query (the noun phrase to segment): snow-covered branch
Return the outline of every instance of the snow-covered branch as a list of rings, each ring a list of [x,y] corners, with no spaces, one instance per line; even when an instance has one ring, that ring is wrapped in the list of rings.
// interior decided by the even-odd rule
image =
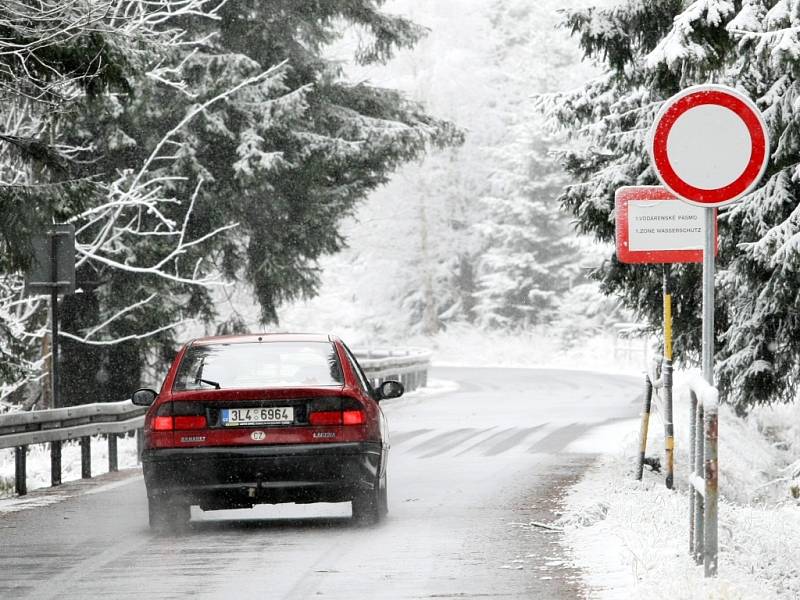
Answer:
[[[85,344],[97,346],[108,346],[130,341],[146,339],[162,332],[177,328],[193,321],[192,319],[186,319],[180,321],[171,323],[153,330],[142,333],[130,335],[103,340],[90,339],[89,336],[83,337],[63,331],[59,332],[59,336]]]
[[[218,11],[228,0],[92,0],[40,0],[34,3],[17,0],[5,0],[0,7],[0,30],[6,32],[0,39],[0,89],[12,98],[25,98],[55,106],[79,97],[81,88],[89,79],[102,76],[109,62],[125,56],[128,61],[142,60],[149,50],[208,43],[208,36],[187,40],[187,31],[172,24],[187,16],[218,20]],[[58,52],[52,54],[48,50],[72,47],[82,52],[82,64],[74,64],[66,70]]]

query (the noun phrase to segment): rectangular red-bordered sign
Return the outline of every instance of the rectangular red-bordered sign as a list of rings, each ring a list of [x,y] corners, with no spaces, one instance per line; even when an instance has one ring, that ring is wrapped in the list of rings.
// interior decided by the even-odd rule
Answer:
[[[663,187],[655,186],[631,186],[618,189],[615,196],[616,234],[617,258],[622,263],[687,263],[702,262],[704,241],[703,212],[708,209],[685,202]],[[718,248],[718,241],[715,247],[715,255]],[[714,222],[716,227],[716,211]]]

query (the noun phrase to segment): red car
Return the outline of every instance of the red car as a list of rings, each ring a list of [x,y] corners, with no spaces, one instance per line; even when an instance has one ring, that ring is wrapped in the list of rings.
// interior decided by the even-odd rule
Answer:
[[[148,498],[150,527],[157,530],[175,530],[189,522],[191,504],[207,510],[251,507],[260,503],[351,502],[354,519],[375,524],[388,512],[386,467],[388,447],[385,418],[377,402],[383,399],[402,396],[403,384],[389,380],[374,390],[351,351],[337,338],[326,335],[292,334],[263,334],[204,338],[191,341],[181,349],[168,372],[159,394],[152,389],[138,389],[132,396],[133,403],[150,407],[145,418],[142,463]]]

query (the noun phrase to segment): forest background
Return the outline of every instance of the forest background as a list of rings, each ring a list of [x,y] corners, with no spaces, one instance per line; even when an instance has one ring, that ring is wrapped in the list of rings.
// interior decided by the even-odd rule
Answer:
[[[120,399],[143,380],[153,383],[181,339],[192,332],[225,333],[265,327],[358,331],[356,343],[400,343],[414,335],[433,336],[445,331],[507,332],[510,337],[554,335],[563,346],[573,345],[632,315],[653,332],[659,327],[661,269],[620,265],[613,254],[613,190],[622,185],[657,183],[644,152],[645,134],[661,101],[686,85],[712,81],[736,86],[754,98],[764,112],[773,141],[771,166],[760,188],[742,203],[721,212],[716,349],[720,390],[741,414],[754,404],[794,399],[798,377],[800,229],[796,198],[797,92],[800,4],[793,0],[622,1],[582,8],[577,3],[453,0],[447,2],[343,0],[320,7],[319,2],[174,0],[161,6],[127,0],[28,3],[13,0],[0,13],[3,129],[0,133],[0,403],[9,408],[47,405],[47,302],[23,295],[29,235],[51,222],[71,222],[78,228],[78,293],[62,303],[65,403]],[[689,365],[699,354],[699,268],[689,265],[673,268],[677,359]]]

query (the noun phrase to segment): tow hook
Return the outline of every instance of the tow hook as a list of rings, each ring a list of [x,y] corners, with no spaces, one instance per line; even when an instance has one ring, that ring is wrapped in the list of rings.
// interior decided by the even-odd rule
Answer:
[[[255,475],[256,482],[254,486],[247,486],[247,494],[249,498],[256,498],[260,489],[263,487],[263,481],[264,477],[263,473],[259,472]]]

